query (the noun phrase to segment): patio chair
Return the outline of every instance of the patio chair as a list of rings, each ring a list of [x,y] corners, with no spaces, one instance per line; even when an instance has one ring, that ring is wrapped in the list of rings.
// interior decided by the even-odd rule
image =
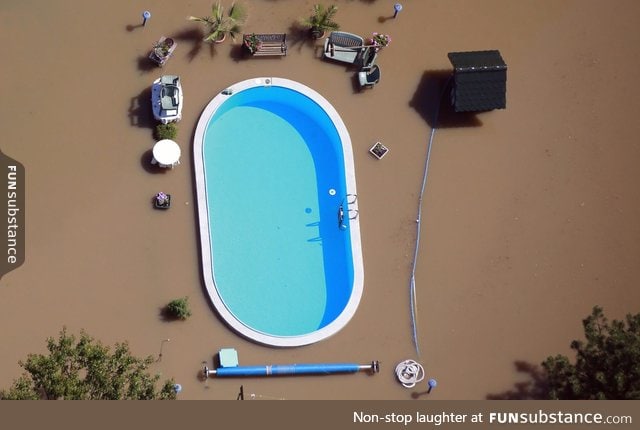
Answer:
[[[374,65],[372,66],[363,68],[358,74],[358,78],[359,82],[361,88],[371,88],[380,81],[380,75],[381,75],[379,66]]]
[[[324,48],[324,57],[336,61],[352,64],[361,58],[365,45],[363,38],[355,34],[344,32],[334,31],[325,39]]]

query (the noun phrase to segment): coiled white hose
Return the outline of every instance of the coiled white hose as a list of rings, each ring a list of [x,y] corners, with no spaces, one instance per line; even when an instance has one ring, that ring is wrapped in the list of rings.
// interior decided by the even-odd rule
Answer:
[[[411,388],[424,379],[425,375],[424,369],[422,365],[413,360],[409,359],[401,362],[396,366],[395,371],[397,377],[401,384],[406,388]]]

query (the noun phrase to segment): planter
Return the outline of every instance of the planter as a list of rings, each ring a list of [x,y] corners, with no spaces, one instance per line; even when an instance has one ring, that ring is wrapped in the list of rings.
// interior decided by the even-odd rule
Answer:
[[[310,32],[310,36],[314,39],[319,39],[325,36],[325,31],[318,27],[313,27],[309,30]]]
[[[370,149],[369,152],[376,157],[376,158],[381,159],[388,153],[389,149],[380,142],[376,142]]]
[[[154,198],[153,201],[154,207],[157,209],[166,209],[170,208],[171,202],[171,195],[162,193],[158,193]]]
[[[262,46],[262,41],[254,34],[249,34],[251,35],[246,35],[244,38],[244,43],[243,41],[244,46],[251,55],[253,55],[258,51],[259,51]]]
[[[174,44],[174,40],[170,38],[166,38],[163,42],[159,43],[154,47],[154,51],[156,55],[160,58],[164,58],[168,56],[169,55]]]
[[[162,36],[153,46],[151,53],[149,54],[149,58],[158,65],[160,66],[164,65],[171,56],[177,45],[173,39]]]
[[[385,47],[389,45],[391,41],[391,37],[389,35],[380,33],[373,33],[373,37],[370,40],[371,44],[380,48],[381,48]]]

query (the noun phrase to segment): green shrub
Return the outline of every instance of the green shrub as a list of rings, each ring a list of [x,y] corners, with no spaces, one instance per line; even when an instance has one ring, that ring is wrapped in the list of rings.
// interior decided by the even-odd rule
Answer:
[[[188,303],[188,297],[182,297],[184,298],[179,298],[172,301],[166,306],[166,312],[168,316],[178,319],[186,320],[191,314]]]
[[[135,357],[130,350],[127,342],[117,343],[113,346],[106,346],[82,330],[79,337],[69,333],[63,327],[57,340],[50,336],[46,341],[46,354],[28,354],[26,359],[17,363],[25,370],[8,390],[0,390],[0,400],[26,400],[49,399],[86,400],[131,400],[176,399],[175,380],[166,380],[162,389],[158,390],[157,384],[162,376],[158,374],[151,374],[148,370],[156,360],[153,356]]]
[[[156,126],[155,132],[155,136],[157,140],[169,139],[173,140],[176,138],[178,130],[176,123],[168,123],[166,124],[160,124]]]

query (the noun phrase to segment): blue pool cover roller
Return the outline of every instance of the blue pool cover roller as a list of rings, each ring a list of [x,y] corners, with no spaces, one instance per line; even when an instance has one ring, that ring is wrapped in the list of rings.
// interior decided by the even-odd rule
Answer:
[[[270,365],[223,367],[216,369],[208,369],[205,365],[204,370],[204,376],[231,377],[262,376],[291,375],[324,375],[335,374],[356,373],[362,370],[370,371],[372,373],[379,373],[379,361],[372,361],[370,364],[362,365],[351,363],[334,363],[300,364]]]

